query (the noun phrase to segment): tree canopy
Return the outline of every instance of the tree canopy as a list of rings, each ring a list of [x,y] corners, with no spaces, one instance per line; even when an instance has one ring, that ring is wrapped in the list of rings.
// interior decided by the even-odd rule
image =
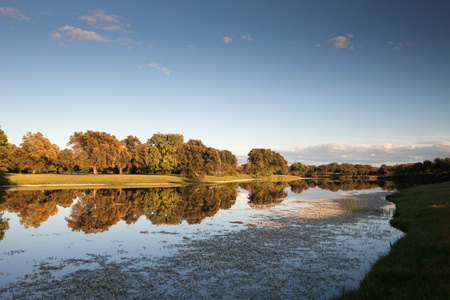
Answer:
[[[76,157],[80,163],[92,168],[94,174],[98,174],[98,168],[114,167],[119,155],[122,150],[122,145],[115,136],[105,132],[91,131],[89,130],[84,133],[82,132],[75,132],[70,138],[68,146],[72,146]]]
[[[39,132],[35,133],[28,132],[27,134],[23,136],[22,144],[21,145],[23,150],[24,160],[32,169],[32,173],[35,174],[36,173],[37,165],[41,163],[47,164],[55,162],[60,149],[57,145],[53,144]]]

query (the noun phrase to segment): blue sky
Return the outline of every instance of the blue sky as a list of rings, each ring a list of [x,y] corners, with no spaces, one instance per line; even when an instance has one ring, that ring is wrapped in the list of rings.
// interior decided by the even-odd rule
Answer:
[[[19,145],[26,132],[39,132],[64,149],[72,132],[91,130],[105,131],[123,139],[132,133],[144,142],[155,133],[182,133],[186,139],[200,139],[208,146],[233,151],[243,162],[251,148],[270,148],[281,152],[291,163],[297,161],[309,164],[336,162],[367,163],[375,165],[411,162],[450,156],[450,25],[448,1],[100,1],[0,1],[0,125],[12,143]]]

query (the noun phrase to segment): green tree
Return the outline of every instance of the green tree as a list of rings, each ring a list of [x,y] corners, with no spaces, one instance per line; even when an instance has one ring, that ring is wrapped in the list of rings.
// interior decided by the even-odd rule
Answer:
[[[123,147],[117,138],[113,135],[103,132],[92,131],[88,130],[86,133],[80,132],[75,132],[70,138],[68,146],[72,146],[77,159],[81,164],[92,168],[94,174],[98,174],[98,168],[114,167],[117,159]]]
[[[145,165],[147,150],[146,145],[140,142],[140,140],[135,136],[129,135],[127,138],[121,141],[123,146],[125,147],[127,151],[130,156],[130,160],[127,166],[130,168],[132,173],[136,173],[137,170]]]
[[[297,163],[294,163],[290,166],[289,171],[290,174],[296,176],[305,176],[309,169],[309,167],[299,162],[295,162]]]
[[[0,174],[5,172],[7,171],[8,159],[10,153],[11,147],[8,141],[7,136],[4,132],[0,126]]]
[[[64,149],[58,153],[56,161],[56,165],[58,172],[63,171],[67,172],[68,171],[72,172],[76,164],[76,161],[75,156],[72,150],[70,149]]]
[[[157,169],[161,170],[165,173],[170,173],[177,170],[179,164],[175,157],[175,154],[178,148],[182,145],[184,141],[184,137],[180,134],[167,134],[157,133],[152,136],[152,138],[147,141],[147,146],[150,152],[151,147],[156,147],[160,153],[160,157]]]
[[[24,158],[27,164],[29,164],[32,169],[32,174],[35,174],[38,164],[50,164],[55,162],[60,149],[57,145],[53,144],[39,132],[35,133],[28,132],[23,138],[21,146],[24,151],[25,156]]]
[[[248,155],[248,162],[252,164],[256,173],[257,174],[261,175],[282,174],[286,174],[288,170],[287,162],[282,155],[278,153],[269,149],[259,149],[255,148],[250,151]]]

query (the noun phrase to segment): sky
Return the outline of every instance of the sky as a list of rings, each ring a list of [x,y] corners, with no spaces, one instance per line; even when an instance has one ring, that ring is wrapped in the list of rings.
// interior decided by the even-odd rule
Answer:
[[[0,0],[0,125],[11,143],[19,145],[27,132],[40,132],[63,150],[73,132],[92,130],[108,132],[121,140],[132,134],[145,143],[155,133],[181,133],[185,139],[201,139],[206,146],[232,151],[243,163],[252,148],[269,148],[282,154],[290,163],[321,164],[333,162],[361,163],[375,165],[405,163],[450,156],[450,1],[365,1],[355,0],[279,1],[215,0],[195,1],[143,1],[86,0],[70,1]]]

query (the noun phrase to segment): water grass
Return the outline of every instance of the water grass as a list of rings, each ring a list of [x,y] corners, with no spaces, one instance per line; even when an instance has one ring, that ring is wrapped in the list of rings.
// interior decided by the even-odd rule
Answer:
[[[396,203],[396,210],[391,225],[407,233],[391,247],[389,254],[380,258],[375,264],[360,285],[359,289],[344,293],[339,299],[450,299],[450,182],[414,187],[389,196],[388,200]]]
[[[345,211],[350,212],[355,212],[367,209],[368,207],[368,202],[367,198],[352,196],[346,196],[348,197],[344,197],[343,201],[341,202],[341,206]]]

